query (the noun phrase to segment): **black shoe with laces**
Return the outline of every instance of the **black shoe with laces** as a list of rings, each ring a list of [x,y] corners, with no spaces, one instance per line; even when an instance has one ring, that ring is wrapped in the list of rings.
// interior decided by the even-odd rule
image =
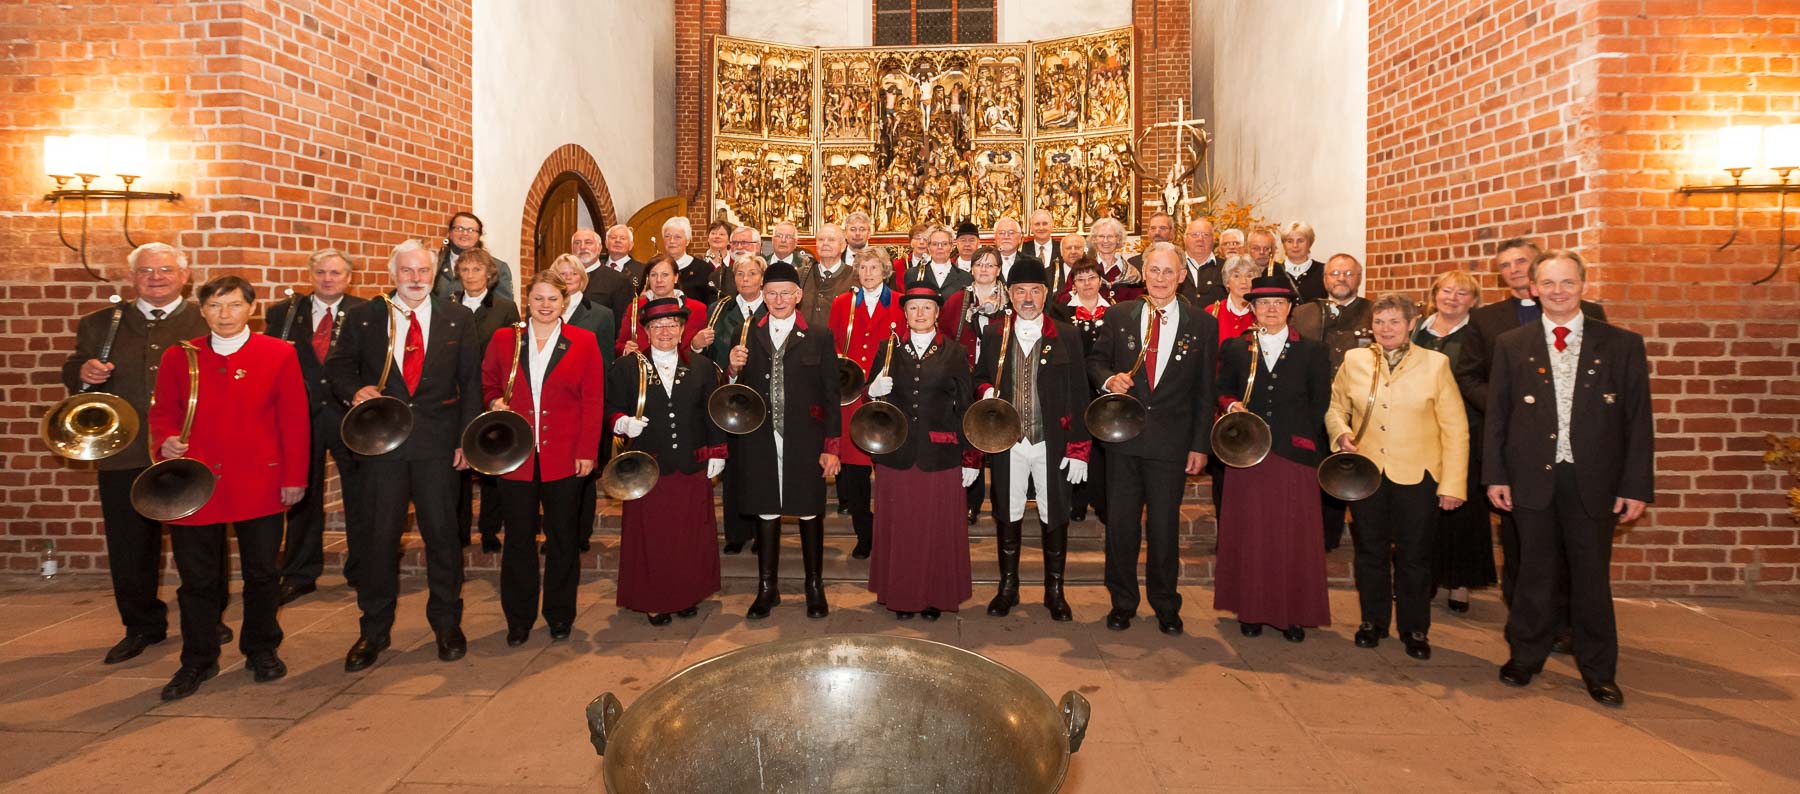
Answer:
[[[215,662],[203,668],[197,668],[185,666],[181,667],[161,690],[160,698],[164,701],[170,701],[182,699],[194,694],[204,682],[216,676],[219,670]]]

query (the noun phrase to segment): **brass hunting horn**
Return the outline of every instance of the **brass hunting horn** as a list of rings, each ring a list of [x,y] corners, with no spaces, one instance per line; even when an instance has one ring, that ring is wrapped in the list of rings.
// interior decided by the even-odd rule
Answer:
[[[1112,443],[1121,443],[1132,440],[1141,434],[1147,422],[1147,409],[1141,401],[1127,393],[1106,393],[1090,402],[1084,412],[1084,420],[1092,436],[1097,440]],[[1146,334],[1133,365],[1125,374],[1133,378],[1145,363],[1150,347]],[[1152,310],[1147,296],[1144,300],[1145,312]]]
[[[852,440],[859,448],[872,455],[892,453],[906,444],[909,430],[909,421],[905,413],[895,404],[885,400],[876,399],[865,403],[853,412],[850,422],[850,433]],[[897,342],[897,335],[891,332],[886,363],[879,378],[889,376]]]
[[[1268,455],[1272,446],[1272,433],[1266,421],[1248,409],[1253,397],[1260,354],[1258,340],[1259,328],[1253,328],[1248,343],[1249,371],[1241,401],[1247,410],[1239,412],[1227,412],[1216,421],[1211,430],[1211,443],[1214,454],[1220,461],[1233,468],[1246,468],[1257,465]]]
[[[643,497],[653,489],[660,476],[659,466],[654,456],[641,450],[629,450],[613,456],[604,467],[600,479],[600,486],[609,497],[621,501],[629,501]],[[644,419],[647,398],[649,359],[639,352],[639,385],[635,417],[639,422]],[[630,438],[622,441],[623,447],[629,448]]]
[[[759,428],[766,419],[768,408],[762,397],[754,388],[742,383],[730,383],[715,390],[708,401],[708,415],[712,422],[721,429],[729,433],[740,435],[752,432]],[[752,318],[746,317],[740,332],[738,346],[746,346]]]
[[[519,468],[535,449],[535,435],[533,427],[522,415],[510,409],[516,375],[530,331],[527,321],[515,325],[517,336],[514,353],[502,398],[509,408],[487,411],[472,420],[462,434],[461,445],[465,461],[479,473],[492,476],[504,475]]]
[[[400,447],[410,435],[414,421],[412,409],[405,401],[385,393],[352,406],[345,414],[340,424],[340,436],[346,447],[359,455],[372,456],[386,454]],[[391,326],[383,369],[375,389],[383,393],[393,365],[393,341],[400,333],[399,323],[395,320]],[[391,318],[394,306],[391,299],[383,293],[377,298],[386,304]]]
[[[1008,450],[1024,437],[1020,414],[1014,405],[998,396],[978,400],[969,407],[963,417],[964,435],[972,446],[985,453],[998,454]],[[1005,368],[1014,316],[1009,311],[1003,327],[994,376],[996,390],[1005,377]]]
[[[95,385],[82,383],[77,392],[53,405],[41,419],[40,437],[53,453],[68,459],[90,461],[107,458],[123,450],[134,441],[139,431],[140,418],[127,400],[113,394],[93,391]],[[102,364],[108,363],[126,310],[116,293],[110,299],[114,306],[108,331],[98,357]]]
[[[197,513],[210,500],[216,485],[216,477],[206,463],[184,456],[158,462],[143,471],[132,483],[130,498],[133,508],[146,517],[161,522],[175,521]],[[180,343],[188,361],[189,383],[186,411],[179,438],[182,444],[188,444],[196,411],[200,384],[198,350],[191,342]]]
[[[1369,457],[1353,452],[1338,452],[1327,457],[1318,465],[1317,480],[1322,490],[1340,500],[1347,502],[1365,500],[1380,486],[1381,470]],[[1363,419],[1352,440],[1352,445],[1359,445],[1371,421],[1373,408],[1385,362],[1379,343],[1372,343],[1369,347],[1374,359],[1370,390],[1367,398]]]

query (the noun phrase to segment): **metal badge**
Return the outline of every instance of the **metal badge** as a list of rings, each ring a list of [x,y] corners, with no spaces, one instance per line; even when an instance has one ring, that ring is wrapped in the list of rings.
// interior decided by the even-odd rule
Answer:
[[[1603,399],[1606,404],[1614,404],[1616,401],[1616,393],[1603,393]]]
[[[1523,397],[1523,401],[1527,404],[1535,404],[1536,401],[1534,396],[1528,394]]]

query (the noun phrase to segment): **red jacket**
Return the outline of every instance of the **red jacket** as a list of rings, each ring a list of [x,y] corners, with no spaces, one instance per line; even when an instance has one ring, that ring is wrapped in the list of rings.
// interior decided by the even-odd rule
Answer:
[[[536,431],[536,448],[520,467],[502,477],[526,482],[533,478],[534,458],[541,468],[541,481],[548,482],[574,476],[576,459],[594,460],[602,438],[605,369],[594,333],[564,323],[542,385],[542,411],[533,402],[530,378],[530,339],[520,359],[508,408],[526,418]],[[518,328],[507,326],[497,331],[488,346],[482,366],[483,401],[485,406],[502,397],[516,345]]]
[[[1254,310],[1241,316],[1235,314],[1227,308],[1228,297],[1207,306],[1202,310],[1218,321],[1220,344],[1222,350],[1227,340],[1237,338],[1256,323]]]
[[[849,324],[851,300],[859,297],[859,288],[838,296],[833,302],[829,316],[829,326],[839,353],[848,356],[862,366],[869,380],[880,374],[874,369],[885,361],[884,351],[890,335],[907,326],[898,295],[884,285],[873,318],[867,313],[866,303],[858,305],[853,328],[854,338],[846,340],[846,330]],[[842,462],[849,465],[872,466],[872,459],[855,444],[844,444],[842,448]],[[841,409],[842,426],[847,429],[854,412],[865,400],[860,398]]]
[[[252,333],[241,349],[226,357],[212,351],[209,334],[169,348],[162,357],[149,416],[149,436],[152,458],[159,461],[162,440],[180,434],[189,395],[190,379],[185,344],[197,348],[200,386],[187,457],[206,463],[218,479],[211,499],[195,514],[170,524],[196,526],[247,520],[286,511],[280,500],[281,487],[307,487],[311,437],[308,399],[295,348],[275,337]]]
[[[615,343],[615,357],[623,356],[626,342],[635,341],[640,352],[647,352],[650,348],[647,333],[639,318],[647,302],[646,298],[639,296],[627,311],[627,316],[615,319],[622,325]],[[683,296],[684,304],[689,313],[682,335],[681,346],[685,350],[694,336],[708,325],[708,307],[699,301]]]

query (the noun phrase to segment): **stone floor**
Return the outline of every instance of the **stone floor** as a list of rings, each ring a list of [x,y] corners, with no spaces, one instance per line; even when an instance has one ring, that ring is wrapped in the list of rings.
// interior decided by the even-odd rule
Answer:
[[[163,705],[156,693],[176,667],[177,637],[116,668],[98,661],[120,632],[104,579],[74,577],[52,582],[0,577],[0,788],[32,792],[297,790],[334,792],[596,791],[601,764],[586,740],[581,708],[602,690],[618,693],[626,704],[669,673],[732,648],[779,638],[838,632],[904,633],[958,644],[1016,668],[1054,696],[1078,688],[1094,704],[1087,744],[1074,756],[1065,792],[1140,792],[1290,790],[1440,791],[1793,791],[1800,787],[1800,602],[1620,600],[1625,710],[1608,710],[1589,702],[1567,658],[1560,658],[1527,690],[1507,689],[1495,681],[1502,607],[1485,593],[1466,617],[1434,609],[1436,658],[1415,663],[1391,640],[1376,651],[1354,649],[1342,622],[1293,646],[1273,633],[1249,640],[1211,609],[1208,590],[1185,587],[1187,636],[1168,639],[1143,620],[1123,634],[1102,628],[1105,592],[1088,586],[1071,593],[1079,622],[1055,625],[1032,605],[1005,619],[988,618],[974,601],[959,620],[895,622],[855,585],[832,585],[833,616],[809,622],[793,598],[762,624],[742,620],[750,597],[741,584],[705,605],[699,617],[658,629],[613,607],[611,580],[586,582],[574,640],[552,645],[541,628],[522,649],[506,649],[494,581],[477,579],[467,586],[468,658],[448,665],[435,660],[418,580],[408,578],[392,649],[372,671],[347,676],[340,659],[357,634],[353,598],[338,582],[284,610],[286,680],[256,686],[230,649],[224,672],[189,700]],[[1341,621],[1354,615],[1354,593],[1336,589],[1332,608]]]

